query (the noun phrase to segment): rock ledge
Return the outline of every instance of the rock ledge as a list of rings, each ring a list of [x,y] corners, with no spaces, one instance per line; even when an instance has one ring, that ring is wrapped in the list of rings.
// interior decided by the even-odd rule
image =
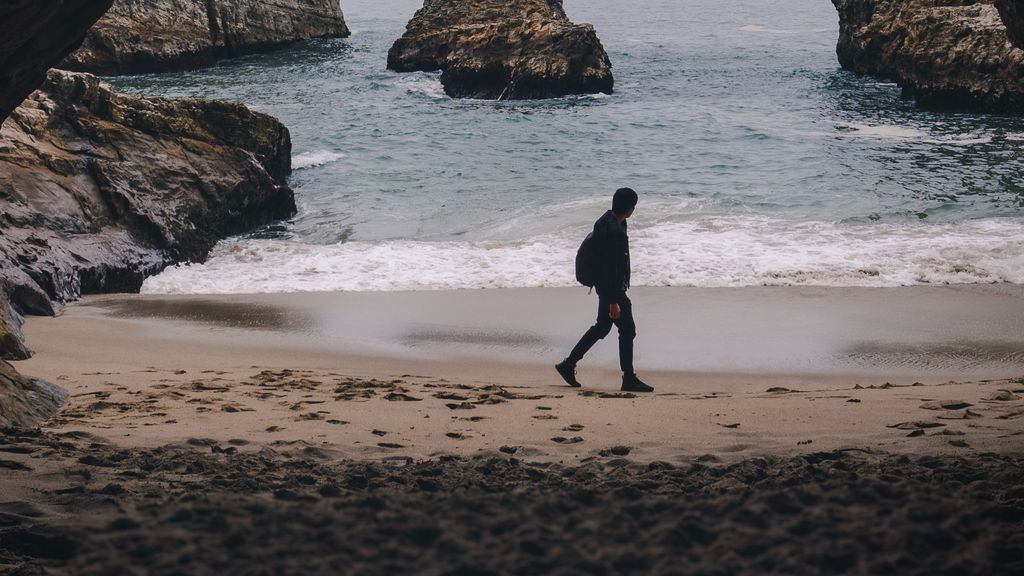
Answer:
[[[10,342],[21,342],[17,316],[3,302],[7,297],[17,313],[52,314],[51,299],[62,303],[88,293],[138,291],[144,278],[177,261],[202,261],[218,240],[294,214],[294,195],[284,181],[290,170],[291,145],[288,130],[275,119],[234,102],[148,98],[120,94],[94,76],[51,70],[44,85],[15,110],[0,132],[0,357],[20,358],[26,355]]]
[[[116,0],[110,10],[88,33],[82,46],[60,65],[64,69],[110,75],[194,69],[209,65],[220,58],[269,49],[299,40],[326,37],[345,37],[349,35],[338,0],[276,0],[272,3],[253,0]]]
[[[955,109],[1016,113],[1024,112],[1024,51],[1010,43],[1005,25],[992,1],[954,0],[833,0],[840,17],[840,34],[836,52],[843,68],[864,74],[872,74],[892,79],[924,108]]]

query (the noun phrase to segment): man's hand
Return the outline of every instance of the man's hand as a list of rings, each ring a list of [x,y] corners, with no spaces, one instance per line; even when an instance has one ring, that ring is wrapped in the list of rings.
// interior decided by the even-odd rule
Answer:
[[[616,320],[620,318],[621,314],[621,308],[619,304],[615,303],[610,304],[609,311],[609,315],[612,320]]]

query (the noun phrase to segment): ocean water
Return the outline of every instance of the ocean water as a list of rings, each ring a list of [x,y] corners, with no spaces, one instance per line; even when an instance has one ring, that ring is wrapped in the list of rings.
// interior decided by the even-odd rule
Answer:
[[[387,72],[386,52],[420,4],[417,0],[344,0],[342,5],[353,34],[349,39],[307,41],[279,51],[230,60],[203,71],[111,79],[121,90],[152,95],[235,99],[280,118],[291,129],[294,151],[291,181],[300,208],[295,218],[219,244],[206,263],[174,267],[145,282],[145,293],[215,293],[350,290],[408,290],[572,285],[574,249],[620,185],[636,188],[641,198],[631,225],[635,285],[674,286],[808,285],[887,286],[933,283],[1024,282],[1024,119],[1005,116],[920,111],[893,84],[841,71],[835,57],[838,17],[827,0],[652,0],[642,3],[608,0],[565,0],[570,19],[594,24],[611,59],[616,81],[615,94],[511,103],[446,98],[436,74]]]

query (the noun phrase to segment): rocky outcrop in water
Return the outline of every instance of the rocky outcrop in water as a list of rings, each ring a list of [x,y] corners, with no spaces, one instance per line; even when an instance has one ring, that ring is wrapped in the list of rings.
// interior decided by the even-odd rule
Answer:
[[[271,2],[252,0],[115,0],[111,9],[89,32],[82,46],[61,64],[62,68],[108,75],[192,69],[209,65],[219,58],[268,49],[303,39],[327,37],[344,37],[349,35],[338,0],[278,0]]]
[[[989,2],[965,0],[832,0],[840,16],[840,34],[836,52],[844,69],[886,77],[900,85],[906,95],[925,107],[963,109],[1017,113],[1024,112],[1024,51],[1012,45],[996,7]]]
[[[994,3],[1007,30],[1009,39],[1013,44],[1019,48],[1024,48],[1024,0],[995,0]]]
[[[0,131],[0,288],[19,313],[52,314],[50,300],[66,301],[87,293],[137,291],[145,277],[174,262],[203,260],[217,240],[293,214],[295,209],[293,194],[284,181],[290,170],[290,137],[287,129],[277,120],[233,102],[150,98],[118,94],[94,76],[51,70],[44,85],[16,109]],[[0,313],[0,357],[24,357],[24,353],[6,343],[21,341],[15,316]]]
[[[11,0],[0,4],[0,123],[34,90],[42,84],[47,70],[80,45],[88,29],[109,7],[113,0],[65,0],[61,1]]]
[[[388,68],[400,72],[441,70],[441,83],[449,96],[493,99],[522,99],[557,97],[570,94],[611,93],[614,85],[610,61],[593,27],[588,24],[573,24],[565,14],[560,0],[427,0],[409,23],[405,34],[395,42],[388,54]]]

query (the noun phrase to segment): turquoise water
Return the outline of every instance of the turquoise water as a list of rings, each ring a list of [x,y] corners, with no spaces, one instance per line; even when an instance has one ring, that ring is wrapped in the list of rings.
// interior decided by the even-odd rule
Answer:
[[[636,281],[648,285],[728,285],[773,284],[882,285],[946,282],[1024,281],[1024,119],[1003,116],[925,112],[903,98],[895,85],[841,71],[834,54],[839,22],[828,0],[755,1],[657,0],[643,3],[567,0],[564,5],[571,19],[594,24],[613,64],[617,90],[613,95],[512,102],[452,100],[443,94],[436,74],[387,72],[386,53],[420,3],[414,0],[348,1],[342,4],[353,35],[347,39],[304,42],[280,51],[230,60],[203,71],[112,79],[120,89],[154,95],[234,99],[278,117],[292,130],[298,214],[287,223],[221,244],[208,264],[171,270],[146,284],[152,292],[222,292],[349,289],[358,290],[571,285],[571,252],[618,186],[632,186],[642,195],[633,223]]]

